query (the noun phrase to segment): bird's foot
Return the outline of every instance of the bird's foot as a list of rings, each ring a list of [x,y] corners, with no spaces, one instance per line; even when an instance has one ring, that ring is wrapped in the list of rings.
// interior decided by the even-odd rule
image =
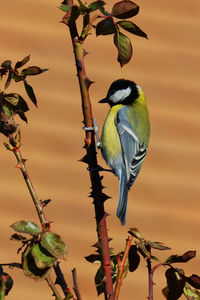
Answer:
[[[96,145],[99,150],[100,146],[101,142],[100,144],[99,131],[98,126],[96,121],[93,117],[93,127],[83,127],[82,129],[86,131],[94,131],[94,132],[96,136]]]

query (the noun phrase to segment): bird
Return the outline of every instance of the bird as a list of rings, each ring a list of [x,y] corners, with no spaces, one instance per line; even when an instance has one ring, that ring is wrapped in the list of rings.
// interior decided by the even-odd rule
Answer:
[[[119,195],[117,211],[117,217],[121,220],[121,225],[125,225],[126,221],[127,206],[128,200],[128,192],[134,183],[137,177],[147,153],[150,135],[150,123],[148,110],[145,97],[142,88],[133,81],[125,79],[118,79],[111,84],[105,98],[99,101],[99,103],[109,103],[110,108],[102,128],[100,147],[102,156],[112,171],[119,179]]]

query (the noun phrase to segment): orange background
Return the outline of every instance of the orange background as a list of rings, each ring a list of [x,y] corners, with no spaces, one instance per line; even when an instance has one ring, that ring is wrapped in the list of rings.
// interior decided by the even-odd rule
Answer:
[[[183,254],[186,250],[200,250],[199,230],[200,190],[200,116],[199,54],[200,46],[200,0],[171,1],[142,1],[137,2],[141,6],[140,14],[134,18],[134,22],[149,35],[149,40],[130,35],[134,49],[133,58],[129,64],[121,69],[116,61],[117,53],[110,36],[96,38],[94,34],[85,42],[85,49],[90,53],[86,58],[87,76],[96,83],[90,89],[94,115],[101,129],[108,107],[98,104],[98,100],[104,97],[111,82],[121,77],[133,80],[142,86],[147,98],[151,121],[151,137],[148,155],[138,178],[129,195],[129,203],[126,227],[122,227],[115,215],[118,195],[118,179],[109,173],[104,174],[105,192],[113,197],[106,202],[106,210],[111,215],[107,218],[110,236],[114,239],[110,244],[117,251],[123,250],[128,228],[137,226],[147,239],[161,241],[171,247],[173,251],[161,252],[155,250],[154,255],[164,259],[171,254]],[[93,206],[88,196],[90,184],[86,165],[78,162],[85,152],[83,148],[84,133],[82,129],[82,120],[79,91],[70,39],[67,27],[59,23],[63,14],[58,8],[59,1],[1,0],[0,21],[1,45],[0,60],[11,59],[14,63],[31,53],[31,61],[28,65],[37,65],[43,68],[49,68],[48,72],[32,78],[28,81],[34,88],[39,104],[37,109],[29,102],[30,111],[27,115],[29,120],[28,126],[20,121],[23,139],[22,154],[28,159],[27,164],[35,189],[41,199],[53,199],[46,211],[48,218],[53,221],[52,230],[62,236],[68,246],[68,260],[61,265],[70,287],[72,288],[71,269],[76,267],[83,300],[97,299],[94,284],[94,276],[98,266],[90,264],[83,258],[94,251],[93,245],[97,240]],[[1,207],[0,212],[0,234],[1,238],[0,263],[19,261],[20,257],[17,253],[18,243],[8,240],[13,232],[9,225],[20,219],[39,221],[19,170],[15,169],[16,162],[14,156],[4,148],[3,143],[7,138],[0,136],[1,147],[0,156],[1,167],[0,188]],[[20,270],[6,270],[14,278],[14,287],[8,296],[9,300],[36,299],[51,299],[51,292],[44,282],[37,282],[23,276]],[[137,271],[128,275],[122,286],[121,299],[147,299],[147,270],[144,262]],[[165,286],[164,269],[159,269],[155,275],[155,299],[163,298],[160,291]],[[197,258],[183,266],[187,276],[200,271],[199,252]],[[21,93],[27,98],[20,83],[11,85],[8,91]],[[98,157],[100,165],[105,166],[99,153]],[[114,1],[109,1],[109,8]]]

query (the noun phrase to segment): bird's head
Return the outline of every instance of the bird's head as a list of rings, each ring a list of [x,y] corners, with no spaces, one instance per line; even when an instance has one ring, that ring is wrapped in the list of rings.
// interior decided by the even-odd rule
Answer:
[[[131,104],[139,97],[139,91],[140,87],[134,82],[129,80],[122,79],[118,79],[112,83],[108,91],[106,98],[103,99],[98,102],[101,103],[107,103],[111,106],[117,105],[118,104],[122,104],[126,105]]]

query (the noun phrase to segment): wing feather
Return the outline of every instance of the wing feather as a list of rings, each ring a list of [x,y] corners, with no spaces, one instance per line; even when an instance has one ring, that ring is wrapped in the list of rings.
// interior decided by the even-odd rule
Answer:
[[[140,144],[139,140],[133,128],[128,120],[127,115],[127,107],[125,106],[118,111],[116,118],[116,124],[119,135],[122,148],[122,154],[126,170],[127,178],[127,186],[130,190],[130,188],[133,184],[140,170],[142,164],[145,158],[147,152],[147,148]]]

